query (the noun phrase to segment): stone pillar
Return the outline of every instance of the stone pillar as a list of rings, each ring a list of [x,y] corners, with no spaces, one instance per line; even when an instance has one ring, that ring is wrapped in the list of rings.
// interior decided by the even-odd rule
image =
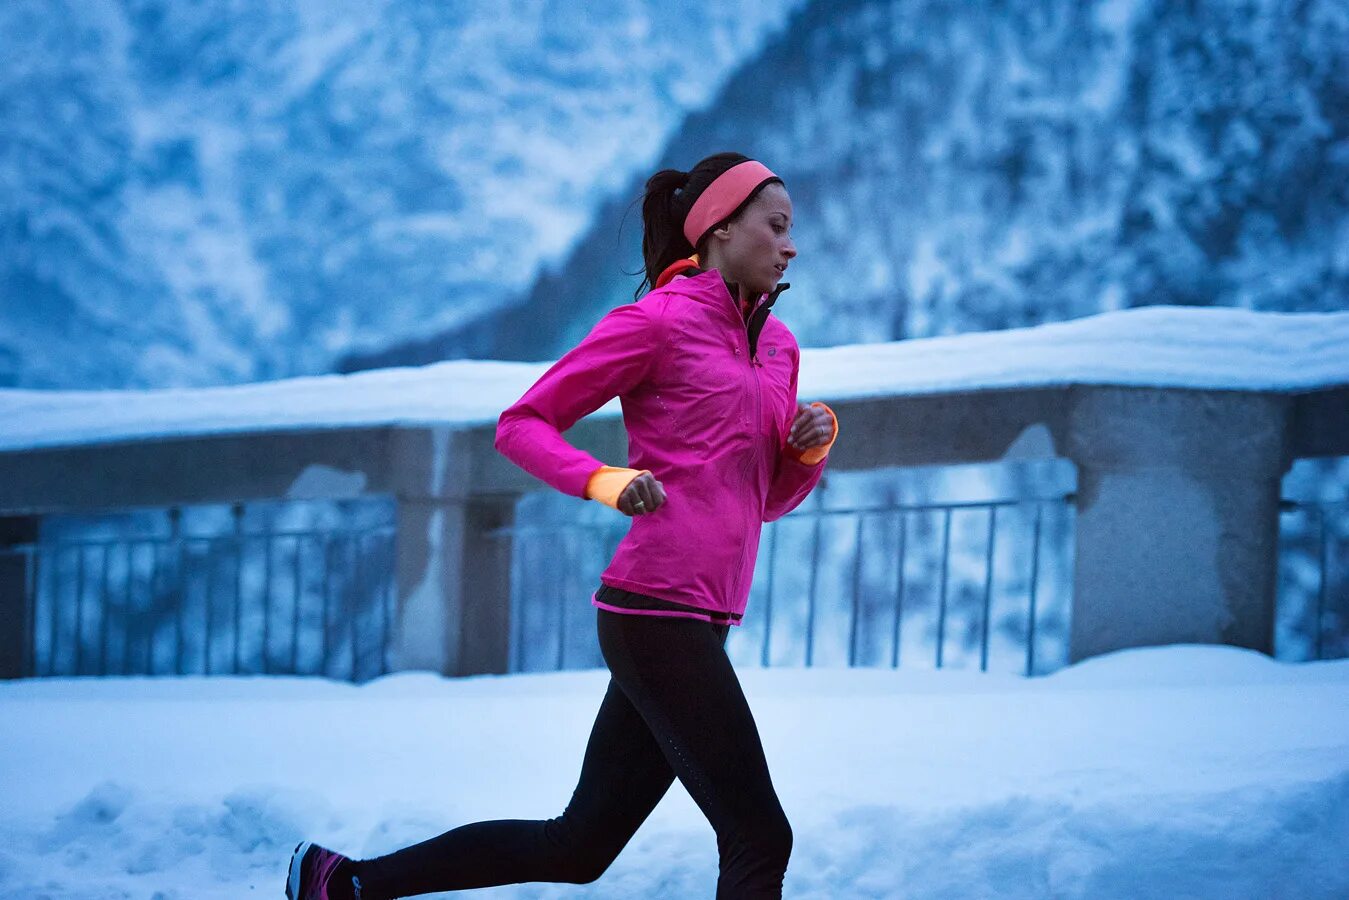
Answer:
[[[395,577],[398,599],[392,641],[392,665],[395,670],[422,669],[453,676],[504,672],[508,671],[511,628],[510,607],[511,536],[490,534],[512,524],[518,492],[506,491],[483,495],[472,494],[474,474],[480,467],[470,435],[432,428],[406,440],[400,449],[400,466],[404,467],[406,489],[398,494]]]
[[[457,549],[462,542],[463,527],[461,509],[455,504],[439,498],[397,496],[395,551],[395,573],[396,605],[391,640],[391,666],[393,670],[427,670],[450,675],[457,664],[458,623],[452,620],[447,604],[447,593],[456,576]]]
[[[1289,397],[1247,392],[1080,386],[1071,392],[1066,453],[1078,466],[1076,544],[1070,655],[1071,662],[1122,648],[1179,643],[1221,643],[1273,653],[1281,480],[1291,463],[1288,447]]]
[[[33,661],[29,659],[29,648],[33,632],[32,602],[28,595],[30,567],[37,565],[33,558],[15,549],[20,545],[37,543],[39,518],[31,516],[17,517],[0,517],[0,679],[24,678],[32,675]]]
[[[517,494],[473,498],[462,507],[464,519],[462,551],[458,582],[459,634],[458,668],[455,674],[465,675],[486,673],[503,674],[509,671],[511,626],[511,560],[513,540],[510,533],[492,533],[513,526]]]

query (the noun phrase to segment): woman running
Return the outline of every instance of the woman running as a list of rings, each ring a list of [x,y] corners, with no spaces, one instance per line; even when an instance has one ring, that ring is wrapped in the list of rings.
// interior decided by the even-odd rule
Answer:
[[[578,784],[562,816],[543,821],[503,820],[472,823],[384,856],[359,861],[303,841],[292,856],[286,889],[289,900],[374,900],[526,882],[592,883],[602,875],[678,777],[715,830],[719,854],[718,898],[780,898],[793,835],[771,781],[758,730],[724,646],[730,625],[739,625],[749,594],[762,524],[793,510],[819,481],[839,426],[825,403],[797,403],[799,349],[791,331],[769,313],[786,284],[779,282],[797,251],[790,236],[793,208],[783,182],[760,162],[727,152],[703,159],[689,172],[662,170],[647,180],[642,210],[645,274],[636,302],[613,309],[499,418],[495,447],[521,468],[566,494],[599,501],[634,519],[594,593],[599,644],[611,677],[586,747]],[[566,442],[561,433],[618,395],[629,440],[629,467],[610,466]]]

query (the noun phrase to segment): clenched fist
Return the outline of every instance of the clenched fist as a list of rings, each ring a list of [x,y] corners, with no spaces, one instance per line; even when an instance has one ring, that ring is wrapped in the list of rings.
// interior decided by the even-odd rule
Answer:
[[[805,450],[826,444],[833,435],[833,416],[823,407],[809,405],[798,402],[796,415],[788,436],[788,443],[797,450]]]
[[[630,516],[650,514],[664,504],[666,496],[661,483],[652,475],[644,473],[634,478],[621,493],[617,502],[618,509],[623,513]]]

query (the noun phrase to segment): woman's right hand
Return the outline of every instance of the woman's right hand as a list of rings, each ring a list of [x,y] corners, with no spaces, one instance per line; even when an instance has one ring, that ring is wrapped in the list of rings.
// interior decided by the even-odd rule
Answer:
[[[650,514],[664,504],[666,496],[660,481],[648,473],[643,473],[634,478],[618,497],[618,510],[629,516]]]

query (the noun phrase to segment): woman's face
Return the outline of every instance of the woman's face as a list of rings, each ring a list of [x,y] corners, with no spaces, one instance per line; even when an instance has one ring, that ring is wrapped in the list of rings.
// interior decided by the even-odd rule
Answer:
[[[784,185],[772,183],[763,188],[739,216],[711,233],[708,264],[719,270],[727,281],[740,284],[742,289],[751,296],[772,291],[797,253],[790,235],[792,224],[792,204]]]

